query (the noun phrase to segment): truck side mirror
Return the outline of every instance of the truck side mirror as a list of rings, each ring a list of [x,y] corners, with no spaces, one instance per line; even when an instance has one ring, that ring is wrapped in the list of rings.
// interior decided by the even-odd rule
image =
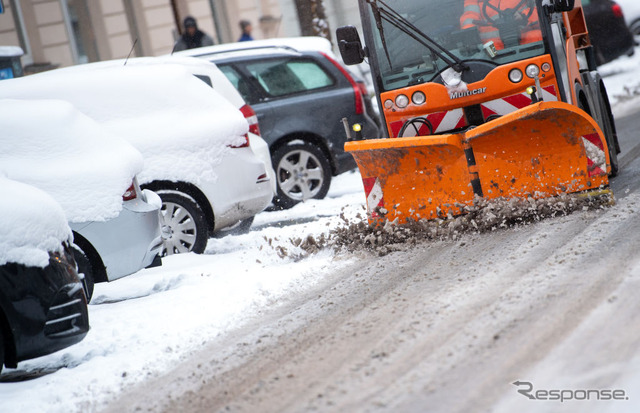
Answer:
[[[575,4],[575,0],[555,0],[553,1],[554,11],[557,12],[567,12],[573,10]]]
[[[337,28],[336,32],[336,36],[338,40],[338,47],[343,60],[346,65],[355,65],[363,62],[364,58],[364,52],[360,38],[356,28],[353,26],[345,26]]]

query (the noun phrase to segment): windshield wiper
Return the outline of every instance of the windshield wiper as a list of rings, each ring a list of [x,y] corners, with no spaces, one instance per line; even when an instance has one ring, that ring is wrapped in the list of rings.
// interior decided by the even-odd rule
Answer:
[[[390,67],[393,68],[393,65],[389,53],[386,43],[382,21],[381,12],[375,1],[370,1],[366,0],[370,3],[375,20],[377,29],[378,29],[384,51],[389,63]]]
[[[457,72],[461,72],[469,67],[459,58],[427,35],[389,6],[382,0],[365,0],[370,4],[381,39],[382,45],[390,65],[392,64],[387,47],[381,20],[384,20],[392,25],[427,48]],[[377,3],[379,3],[386,8],[379,7]]]

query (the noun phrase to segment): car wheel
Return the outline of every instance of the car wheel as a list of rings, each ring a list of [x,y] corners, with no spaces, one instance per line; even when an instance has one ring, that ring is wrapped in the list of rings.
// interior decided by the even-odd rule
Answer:
[[[636,44],[640,43],[640,19],[638,19],[631,23],[630,27],[630,31],[632,32]]]
[[[204,252],[208,238],[208,230],[204,214],[199,206],[190,198],[185,195],[178,193],[167,193],[159,192],[158,194],[162,200],[161,217],[162,234],[163,242],[162,256],[181,253],[194,252],[200,254]]]
[[[273,202],[275,206],[281,209],[287,209],[304,200],[313,198],[322,199],[326,196],[331,182],[331,172],[329,162],[322,150],[313,144],[304,143],[282,146],[273,153],[273,164],[275,168],[277,183],[277,194],[274,198]]]
[[[80,250],[77,246],[73,248],[74,258],[77,264],[78,268],[78,273],[83,275],[83,280],[82,280],[86,298],[88,304],[92,297],[94,289],[95,279],[92,266],[89,260],[84,251]]]
[[[252,217],[239,221],[236,225],[216,231],[213,235],[216,238],[221,238],[228,235],[240,235],[245,234],[249,232],[252,225],[255,217]]]

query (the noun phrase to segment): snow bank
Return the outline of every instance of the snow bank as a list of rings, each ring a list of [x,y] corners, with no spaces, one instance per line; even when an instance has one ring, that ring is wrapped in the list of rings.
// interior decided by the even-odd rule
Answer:
[[[122,195],[131,184],[134,177],[143,167],[141,155],[127,142],[106,132],[93,120],[79,112],[68,102],[52,100],[23,100],[1,99],[0,104],[0,123],[2,130],[0,137],[0,173],[11,179],[32,185],[48,193],[62,206],[69,222],[105,221],[118,215],[122,208]]]
[[[0,266],[9,263],[17,263],[29,266],[46,267],[49,262],[49,252],[60,251],[62,242],[67,241],[71,242],[71,231],[68,226],[64,212],[58,203],[51,197],[44,192],[34,187],[14,181],[0,176],[0,192],[3,200],[0,204],[0,234]]]
[[[123,137],[141,151],[145,159],[145,168],[138,176],[141,183],[157,179],[182,180],[198,184],[205,180],[214,182],[217,178],[214,169],[231,150],[228,145],[242,143],[248,130],[248,125],[242,114],[208,85],[177,65],[159,65],[155,66],[141,66],[101,67],[95,70],[69,70],[61,69],[10,81],[0,85],[0,97],[25,98],[54,98],[69,101],[83,113],[94,119],[115,134]]]

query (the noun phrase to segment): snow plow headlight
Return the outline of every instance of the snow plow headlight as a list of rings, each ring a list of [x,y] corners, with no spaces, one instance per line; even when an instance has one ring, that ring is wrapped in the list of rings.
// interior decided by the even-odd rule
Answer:
[[[526,75],[530,78],[534,78],[538,76],[540,74],[540,70],[538,66],[534,64],[531,64],[527,66],[525,71]]]
[[[401,94],[397,96],[395,100],[396,105],[400,108],[404,108],[408,106],[409,102],[409,98],[405,95],[403,94]]]
[[[388,99],[384,101],[384,106],[386,109],[390,109],[392,108],[394,104],[392,100]]]
[[[523,78],[523,74],[521,70],[517,69],[512,69],[509,73],[509,75],[508,76],[510,81],[514,83],[519,83]]]
[[[550,64],[545,62],[545,63],[542,64],[542,70],[545,72],[547,72],[551,70],[551,66]]]
[[[412,97],[411,101],[412,99],[413,104],[418,105],[423,105],[426,101],[426,97],[424,93],[420,91],[416,91],[418,92],[413,93]]]

